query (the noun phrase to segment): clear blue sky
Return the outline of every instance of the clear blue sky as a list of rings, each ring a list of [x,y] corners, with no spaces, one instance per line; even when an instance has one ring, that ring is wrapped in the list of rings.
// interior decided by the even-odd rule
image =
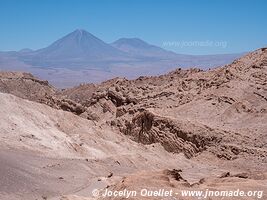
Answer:
[[[0,50],[19,50],[23,48],[27,48],[36,49],[44,47],[70,32],[78,28],[85,29],[106,42],[111,42],[122,37],[138,37],[148,42],[174,51],[179,53],[198,54],[228,53],[249,51],[267,45],[267,0],[0,0]],[[210,42],[205,46],[203,42]],[[167,45],[163,42],[172,42]],[[182,42],[185,46],[181,46]]]

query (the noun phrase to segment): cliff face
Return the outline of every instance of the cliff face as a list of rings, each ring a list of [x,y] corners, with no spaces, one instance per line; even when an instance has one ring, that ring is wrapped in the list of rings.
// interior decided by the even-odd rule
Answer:
[[[81,116],[91,118],[92,113],[98,123],[108,123],[137,142],[148,144],[159,142],[169,151],[186,153],[190,157],[203,150],[214,152],[218,157],[226,159],[234,159],[242,154],[255,154],[264,155],[266,151],[265,133],[267,129],[265,121],[266,117],[267,95],[266,91],[267,75],[267,50],[263,48],[249,54],[235,61],[231,64],[214,70],[204,71],[197,69],[184,70],[178,69],[168,74],[156,77],[140,77],[135,80],[129,80],[118,78],[110,80],[98,85],[86,96],[82,95],[80,103],[86,107],[86,111]],[[64,94],[66,98],[78,99],[86,85],[65,91]],[[189,149],[185,148],[184,143]]]

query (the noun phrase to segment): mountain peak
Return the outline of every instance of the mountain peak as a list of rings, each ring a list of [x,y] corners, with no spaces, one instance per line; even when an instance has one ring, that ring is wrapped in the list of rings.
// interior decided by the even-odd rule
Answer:
[[[75,30],[67,35],[67,36],[72,37],[76,37],[80,38],[85,37],[93,39],[101,40],[99,39],[92,34],[87,31],[83,29],[77,29]]]
[[[77,29],[73,32],[88,32],[84,29]]]
[[[113,58],[118,57],[124,55],[124,53],[107,44],[100,39],[95,36],[87,31],[83,29],[77,29],[58,40],[49,46],[43,49],[37,51],[39,57],[46,58],[48,63],[52,60],[62,60],[64,61],[69,59],[80,60],[78,61],[88,60],[108,58]]]
[[[138,38],[121,38],[110,44],[114,47],[120,50],[131,54],[132,55],[137,56],[141,56],[141,57],[145,56],[150,57],[155,57],[155,56],[159,57],[168,58],[171,56],[176,56],[178,55],[174,53],[163,49],[159,47],[152,45]]]
[[[77,29],[71,33],[77,34],[81,34],[80,35],[84,34],[88,34],[93,35],[87,31],[83,29]]]
[[[114,45],[118,47],[118,46],[129,45],[135,47],[145,47],[152,46],[150,45],[144,41],[138,38],[121,38],[117,40],[112,44]]]

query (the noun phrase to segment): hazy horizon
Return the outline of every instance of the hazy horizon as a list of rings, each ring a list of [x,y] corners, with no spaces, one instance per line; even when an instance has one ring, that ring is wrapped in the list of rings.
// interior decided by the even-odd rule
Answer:
[[[38,1],[28,0],[24,1],[8,0],[2,0],[0,4],[0,20],[2,29],[0,39],[1,46],[0,51],[18,51],[25,48],[36,49],[44,48],[65,35],[77,29],[84,29],[107,43],[111,43],[120,38],[139,38],[149,43],[174,52],[180,54],[204,55],[213,54],[227,54],[245,52],[251,51],[267,45],[266,41],[267,29],[267,22],[261,19],[267,18],[267,14],[265,10],[267,2],[262,0],[258,0],[257,3],[250,1],[202,1],[159,1],[155,2],[149,1],[123,1],[119,0],[109,1],[104,0],[96,1],[71,0],[67,1]]]
[[[163,42],[162,46],[158,46],[154,44],[149,43],[147,44],[151,45],[162,48],[162,49],[173,52],[178,54],[191,55],[215,55],[232,54],[247,53],[246,51],[240,52],[226,53],[228,52],[224,53],[223,52],[215,54],[211,52],[212,53],[206,54],[188,54],[181,52],[179,53],[171,49],[168,49],[168,46],[174,46],[181,45],[180,49],[181,48],[186,48],[186,46],[184,47],[181,46],[184,45],[194,45],[211,46],[213,41],[205,40],[207,41],[169,41]],[[51,42],[51,43],[46,46],[34,49],[26,47],[20,49],[12,50],[0,50],[3,52],[8,52],[17,51],[17,52],[26,50],[33,51],[40,50],[47,47],[51,45],[55,42],[72,33],[79,30],[85,31],[89,33],[86,29],[78,28],[71,32],[61,36],[61,37],[56,39],[56,40]],[[131,40],[134,39],[138,39],[142,41],[147,43],[148,42],[142,39],[143,38],[131,37],[121,37],[109,43],[106,42],[107,44],[111,44],[119,40],[123,39],[127,39]],[[99,38],[95,35],[93,35],[104,42],[105,42],[102,38]],[[224,45],[223,41],[222,43],[218,43],[218,45]]]

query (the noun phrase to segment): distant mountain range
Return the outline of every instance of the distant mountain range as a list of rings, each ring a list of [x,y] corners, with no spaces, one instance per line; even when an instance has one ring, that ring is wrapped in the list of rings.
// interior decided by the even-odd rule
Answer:
[[[0,70],[15,70],[28,71],[41,78],[49,80],[53,84],[60,87],[67,87],[86,82],[99,82],[113,77],[120,76],[130,78],[134,78],[143,75],[155,75],[165,73],[178,67],[194,67],[207,68],[214,67],[230,63],[243,54],[204,55],[198,56],[178,54],[147,43],[137,38],[122,38],[110,44],[104,42],[90,33],[84,30],[78,29],[71,33],[56,41],[47,47],[37,50],[24,49],[20,51],[0,52]]]

